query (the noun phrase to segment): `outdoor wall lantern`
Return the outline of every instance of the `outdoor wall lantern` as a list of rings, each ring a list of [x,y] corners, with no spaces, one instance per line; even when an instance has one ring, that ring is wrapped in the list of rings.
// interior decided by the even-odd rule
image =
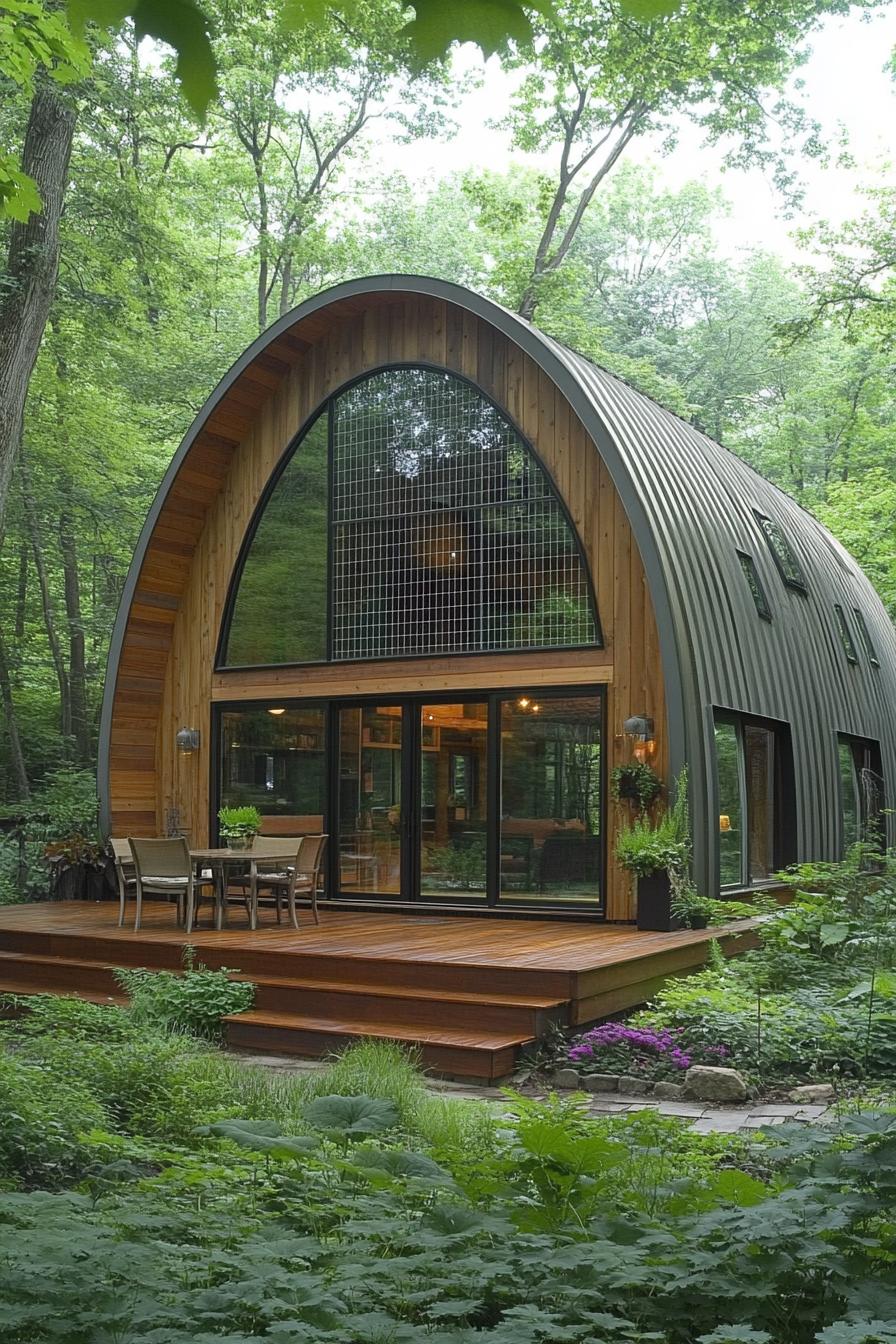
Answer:
[[[648,763],[653,759],[656,753],[657,745],[655,737],[654,720],[646,716],[633,716],[626,720],[623,725],[624,734],[634,738],[633,753],[636,760],[643,764]]]
[[[180,754],[185,755],[189,755],[199,750],[200,741],[200,730],[184,727],[176,733],[176,745]]]

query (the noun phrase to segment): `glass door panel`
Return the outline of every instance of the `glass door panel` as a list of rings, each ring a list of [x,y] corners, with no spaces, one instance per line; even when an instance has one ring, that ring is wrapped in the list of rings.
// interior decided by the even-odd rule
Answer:
[[[733,723],[717,719],[715,723],[715,747],[719,794],[719,831],[720,887],[735,886],[743,882],[743,826],[741,792],[740,754],[737,730]]]
[[[768,729],[747,724],[743,729],[747,793],[748,837],[748,879],[751,883],[768,880],[775,871],[774,829],[774,736]]]
[[[555,696],[540,699],[522,696],[500,702],[501,801],[500,808],[499,874],[500,898],[506,902],[539,903],[571,902],[596,905],[601,898],[601,701],[596,697]]]
[[[445,901],[485,899],[487,888],[487,827],[488,705],[484,702],[423,705],[420,710],[420,898]]]
[[[337,824],[339,885],[342,894],[401,896],[401,809],[402,711],[400,706],[343,707],[339,712],[338,754],[339,760],[338,820]]]

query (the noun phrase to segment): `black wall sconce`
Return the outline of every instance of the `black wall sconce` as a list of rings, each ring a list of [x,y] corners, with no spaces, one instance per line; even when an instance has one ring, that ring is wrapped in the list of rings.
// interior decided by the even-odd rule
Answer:
[[[654,719],[646,716],[632,716],[623,723],[623,732],[634,739],[633,752],[635,759],[642,763],[648,763],[656,756],[657,745],[655,735]]]

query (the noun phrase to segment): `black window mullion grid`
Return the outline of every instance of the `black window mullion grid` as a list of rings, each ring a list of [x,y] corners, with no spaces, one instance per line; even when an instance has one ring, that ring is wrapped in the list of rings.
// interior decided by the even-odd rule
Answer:
[[[421,720],[423,700],[409,700],[402,703],[401,789],[401,816],[407,819],[401,828],[400,843],[400,893],[402,898],[419,899],[421,886],[422,786],[422,739]]]
[[[500,858],[502,838],[501,795],[502,790],[501,713],[502,694],[490,694],[488,698],[488,718],[487,741],[486,855],[487,905],[494,908],[500,901]]]

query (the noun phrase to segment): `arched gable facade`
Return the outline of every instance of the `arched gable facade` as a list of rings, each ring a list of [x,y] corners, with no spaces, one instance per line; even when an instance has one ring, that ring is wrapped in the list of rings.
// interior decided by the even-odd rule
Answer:
[[[618,812],[607,799],[607,772],[631,756],[621,725],[633,715],[653,720],[661,774],[690,764],[697,878],[706,887],[735,876],[738,852],[746,881],[780,857],[760,824],[743,840],[763,786],[794,841],[789,857],[834,857],[848,829],[843,804],[853,752],[855,789],[876,774],[896,780],[896,641],[883,609],[853,561],[809,515],[711,440],[498,306],[445,282],[394,276],[351,282],[305,303],[258,339],[206,403],[172,462],[138,544],[113,637],[103,712],[99,788],[104,826],[114,834],[159,833],[172,819],[203,840],[226,790],[284,792],[284,778],[312,817],[354,814],[340,845],[369,893],[401,867],[388,898],[420,898],[430,865],[450,875],[443,889],[476,900],[550,907],[554,889],[576,893],[568,907],[625,920],[633,915],[630,883],[611,863]],[[575,544],[532,564],[552,525],[524,529],[503,458],[509,524],[487,562],[481,497],[445,494],[434,466],[428,504],[408,465],[357,524],[343,586],[345,642],[336,647],[330,616],[314,657],[282,645],[301,623],[320,641],[322,623],[307,618],[322,585],[333,604],[341,519],[334,514],[332,407],[397,367],[467,385],[522,444],[558,518],[571,524]],[[297,442],[326,413],[330,420],[321,452],[332,492],[307,523],[326,530],[325,574],[306,561],[280,567],[294,608],[248,576],[253,544],[266,548],[268,574],[277,572],[278,549],[277,486],[304,457]],[[402,578],[416,627],[386,629],[401,605],[364,586],[364,555],[377,549]],[[228,654],[242,600],[258,634],[275,633],[281,646],[241,662]],[[561,622],[583,574],[594,624],[572,639]],[[477,558],[479,589],[495,596],[494,620],[464,610],[475,585],[451,573]],[[775,542],[778,527],[803,567],[804,588],[784,584]],[[514,597],[535,572],[553,575],[550,601]],[[182,725],[200,729],[199,752],[179,757],[173,739]],[[419,611],[439,611],[456,633],[447,643],[419,621]],[[875,649],[846,660],[841,623]],[[311,759],[324,751],[326,780],[313,798]],[[381,541],[393,512],[404,518],[402,538]],[[268,730],[277,719],[291,724],[288,748]],[[760,615],[756,591],[765,594],[771,620]]]

